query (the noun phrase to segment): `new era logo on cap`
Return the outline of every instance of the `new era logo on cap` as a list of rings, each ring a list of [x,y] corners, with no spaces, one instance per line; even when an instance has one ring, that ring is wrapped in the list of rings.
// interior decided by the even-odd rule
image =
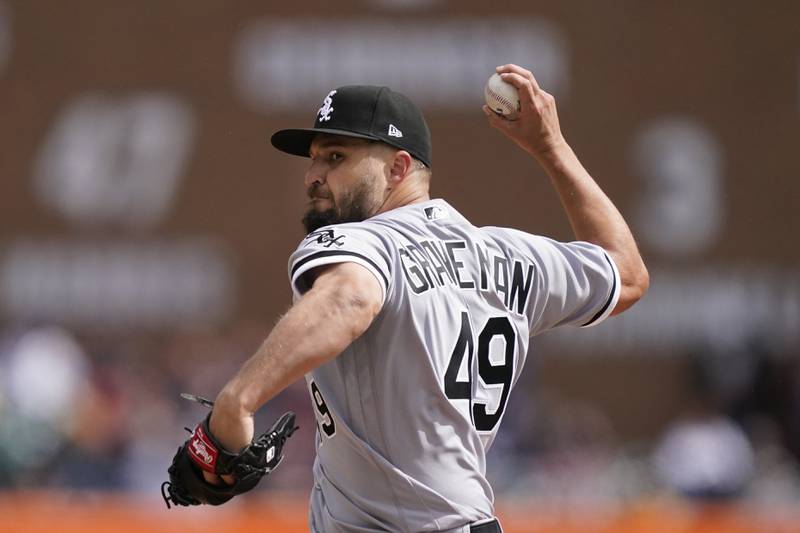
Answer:
[[[341,86],[326,95],[316,115],[313,128],[289,129],[280,130],[271,137],[272,144],[278,149],[291,154],[308,157],[312,141],[319,134],[338,135],[380,141],[396,148],[406,151],[429,167],[431,166],[431,152],[430,133],[422,113],[410,99],[386,87],[362,85]]]

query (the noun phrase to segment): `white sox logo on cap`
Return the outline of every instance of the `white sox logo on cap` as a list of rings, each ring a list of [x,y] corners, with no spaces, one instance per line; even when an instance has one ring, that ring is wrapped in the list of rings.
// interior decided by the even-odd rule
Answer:
[[[320,108],[318,112],[320,116],[320,121],[326,121],[330,120],[330,115],[334,109],[332,106],[332,98],[337,92],[336,90],[332,90],[325,98],[323,104]]]

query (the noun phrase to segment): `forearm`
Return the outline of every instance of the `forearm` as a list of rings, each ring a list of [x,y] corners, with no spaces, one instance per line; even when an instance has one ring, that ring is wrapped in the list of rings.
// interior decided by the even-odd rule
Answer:
[[[225,386],[218,396],[211,422],[211,430],[228,450],[239,450],[249,443],[253,436],[253,426],[252,417],[255,411],[289,385],[307,373],[340,353],[355,339],[351,324],[344,323],[344,316],[336,304],[332,303],[321,294],[309,293],[284,315],[257,351]]]
[[[553,149],[541,154],[537,154],[536,158],[547,173],[558,194],[575,235],[576,239],[596,244],[604,248],[612,257],[619,270],[623,285],[623,301],[630,299],[647,288],[647,272],[630,229],[621,214],[613,203],[586,170],[565,140],[559,143]],[[627,306],[623,305],[617,312],[621,311]]]
[[[619,299],[613,314],[621,312],[632,305],[642,296],[649,286],[649,277],[630,230],[618,210],[584,168],[564,139],[561,132],[554,96],[541,89],[531,72],[512,63],[497,68],[502,80],[516,87],[520,100],[520,113],[516,120],[505,120],[491,111],[488,106],[484,106],[484,112],[492,125],[538,160],[549,176],[560,198],[577,239],[593,243],[603,247],[613,258],[621,276],[621,289]]]
[[[308,372],[337,356],[365,331],[379,310],[381,302],[381,289],[374,276],[359,265],[348,263],[334,266],[318,275],[313,287],[279,321],[257,351],[224,387],[217,398],[210,423],[212,432],[228,450],[237,451],[249,444],[253,436],[253,415],[255,411],[285,388]]]
[[[622,216],[607,196],[582,165],[568,144],[564,142],[546,154],[537,156],[537,160],[547,173],[557,193],[577,239],[600,245],[610,252],[636,247],[632,236]]]

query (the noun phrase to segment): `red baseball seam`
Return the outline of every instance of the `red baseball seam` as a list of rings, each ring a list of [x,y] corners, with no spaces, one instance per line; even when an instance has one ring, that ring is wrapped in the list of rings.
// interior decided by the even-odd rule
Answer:
[[[512,102],[503,96],[495,92],[490,88],[487,87],[487,91],[490,95],[498,100],[502,103],[509,107],[511,111],[517,111],[518,109],[516,105]]]

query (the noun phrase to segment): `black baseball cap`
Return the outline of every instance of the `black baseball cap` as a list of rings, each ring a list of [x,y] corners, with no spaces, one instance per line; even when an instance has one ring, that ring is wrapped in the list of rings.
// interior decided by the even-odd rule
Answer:
[[[342,86],[328,93],[318,111],[313,128],[280,130],[272,135],[271,142],[274,147],[289,154],[308,157],[312,140],[317,134],[324,133],[380,141],[397,148],[408,151],[411,155],[424,163],[427,167],[431,167],[431,145],[429,129],[421,112],[409,98],[386,87],[362,85]]]

